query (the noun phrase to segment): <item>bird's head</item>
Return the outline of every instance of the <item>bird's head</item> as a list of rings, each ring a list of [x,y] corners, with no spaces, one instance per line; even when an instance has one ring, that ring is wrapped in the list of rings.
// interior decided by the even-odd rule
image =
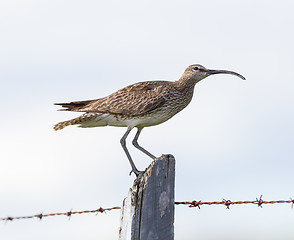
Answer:
[[[201,65],[197,64],[193,64],[195,65],[191,65],[187,68],[186,69],[183,75],[184,78],[188,78],[191,79],[196,83],[205,78],[211,75],[218,74],[229,74],[237,76],[244,80],[247,80],[243,76],[237,73],[232,71],[222,70],[211,70],[206,68]]]

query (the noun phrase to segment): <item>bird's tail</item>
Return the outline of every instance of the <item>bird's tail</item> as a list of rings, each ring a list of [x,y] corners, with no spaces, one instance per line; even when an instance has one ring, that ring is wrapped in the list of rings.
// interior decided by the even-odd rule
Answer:
[[[86,113],[76,118],[66,121],[61,122],[56,124],[57,125],[54,125],[53,129],[57,131],[58,130],[60,130],[66,127],[66,126],[80,124],[84,122],[85,121],[91,120],[97,117],[97,115],[95,114],[90,114]]]
[[[67,126],[75,124],[73,121],[75,119],[70,120],[61,122],[60,122],[54,125],[53,129],[56,130],[54,131],[60,130]]]

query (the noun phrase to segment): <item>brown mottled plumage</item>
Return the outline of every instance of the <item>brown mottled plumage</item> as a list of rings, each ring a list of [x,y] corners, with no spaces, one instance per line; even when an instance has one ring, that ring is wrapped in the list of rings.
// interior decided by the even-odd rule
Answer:
[[[80,101],[65,103],[58,103],[55,105],[60,105],[65,108],[60,110],[68,111],[85,112],[81,116],[71,120],[58,123],[53,127],[56,131],[70,125],[78,125],[82,127],[114,126],[127,127],[127,131],[121,140],[122,146],[129,160],[132,167],[132,171],[137,175],[140,173],[135,166],[125,145],[125,141],[130,131],[136,126],[138,130],[133,142],[134,146],[149,156],[154,159],[153,155],[139,145],[137,141],[141,131],[144,127],[156,125],[166,121],[188,105],[192,98],[195,84],[209,75],[222,73],[235,75],[245,80],[245,78],[239,74],[231,71],[221,70],[210,70],[198,64],[195,64],[188,67],[180,79],[174,82],[168,81],[149,81],[136,83],[126,87],[106,97],[94,100]]]

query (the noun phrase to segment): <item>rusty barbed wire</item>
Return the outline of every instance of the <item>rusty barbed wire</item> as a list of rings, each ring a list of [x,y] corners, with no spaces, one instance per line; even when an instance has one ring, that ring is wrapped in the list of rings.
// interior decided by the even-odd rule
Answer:
[[[224,199],[221,201],[213,201],[209,202],[196,201],[175,202],[175,205],[189,205],[190,208],[197,207],[200,209],[200,206],[205,205],[211,206],[212,205],[225,205],[227,209],[230,209],[231,204],[232,205],[249,204],[254,204],[262,208],[263,203],[264,204],[274,204],[291,203],[291,207],[293,208],[294,203],[294,199],[290,198],[290,200],[278,200],[264,201],[262,198],[262,194],[260,197],[255,200],[251,201],[233,201]],[[71,216],[76,214],[101,213],[108,211],[114,210],[121,209],[121,207],[117,207],[105,208],[100,207],[100,208],[94,210],[72,211],[60,213],[54,213],[44,214],[42,213],[34,215],[28,216],[12,217],[0,218],[1,222],[2,221],[8,222],[7,221],[19,220],[37,218],[41,220],[45,217],[58,216],[62,216],[60,215],[66,216],[70,218]]]
[[[203,205],[225,205],[227,209],[231,209],[230,208],[231,205],[246,204],[254,204],[262,208],[262,205],[265,204],[276,204],[287,203],[291,203],[291,207],[293,208],[294,202],[294,200],[290,198],[290,200],[282,200],[266,201],[262,200],[262,195],[258,198],[255,199],[257,200],[249,201],[233,201],[224,199],[221,201],[203,202],[201,200],[199,201],[193,201],[179,202],[175,202],[176,205],[190,205],[187,207],[198,207],[200,210],[200,206]]]
[[[13,217],[0,218],[0,220],[8,222],[6,221],[9,221],[25,219],[39,218],[41,220],[45,217],[56,216],[65,215],[63,216],[68,216],[69,218],[73,215],[77,214],[81,214],[96,213],[96,214],[101,213],[108,211],[110,211],[116,209],[120,209],[120,207],[104,208],[100,207],[100,208],[93,210],[74,211],[65,212],[61,213],[56,213],[42,214],[44,213],[29,216]]]

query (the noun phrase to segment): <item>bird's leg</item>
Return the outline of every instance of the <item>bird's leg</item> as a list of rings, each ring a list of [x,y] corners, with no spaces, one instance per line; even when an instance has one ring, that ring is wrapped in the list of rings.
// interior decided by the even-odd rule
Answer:
[[[120,142],[122,146],[122,147],[124,150],[131,165],[132,169],[132,172],[131,170],[130,175],[133,171],[136,175],[137,176],[141,173],[136,167],[134,163],[126,146],[126,139],[128,135],[132,129],[133,128],[129,127],[128,128],[126,132],[121,139]]]
[[[132,142],[133,145],[138,149],[153,159],[156,159],[156,157],[149,152],[139,145],[137,141],[140,134],[143,128],[138,128],[138,130]]]

